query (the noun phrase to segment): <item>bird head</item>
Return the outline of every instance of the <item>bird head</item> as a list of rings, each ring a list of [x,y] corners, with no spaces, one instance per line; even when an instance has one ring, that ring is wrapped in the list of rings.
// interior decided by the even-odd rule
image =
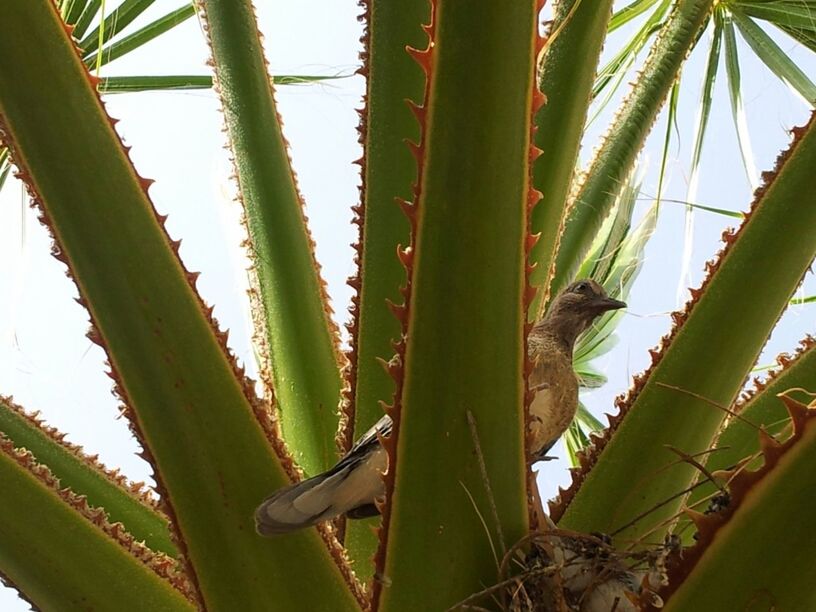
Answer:
[[[597,317],[608,311],[627,307],[625,302],[609,297],[603,287],[592,279],[584,279],[572,283],[555,298],[545,318],[539,325],[548,327],[571,346],[579,335],[588,328]]]

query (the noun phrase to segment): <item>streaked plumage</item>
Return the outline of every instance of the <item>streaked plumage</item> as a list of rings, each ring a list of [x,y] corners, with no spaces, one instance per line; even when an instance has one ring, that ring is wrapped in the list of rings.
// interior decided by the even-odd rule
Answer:
[[[530,460],[541,459],[568,427],[576,411],[578,398],[578,383],[572,367],[572,351],[576,339],[601,313],[626,306],[621,302],[607,297],[602,287],[592,280],[574,282],[554,301],[546,317],[533,328],[528,338],[528,353],[533,363],[529,384],[536,393],[530,408],[532,420],[530,424],[531,444],[535,454]],[[257,508],[255,517],[258,533],[267,536],[282,534],[345,514],[353,519],[378,514],[373,501],[385,495],[381,475],[387,466],[387,456],[376,434],[390,434],[392,423],[388,416],[383,416],[335,466],[326,472],[276,491]]]

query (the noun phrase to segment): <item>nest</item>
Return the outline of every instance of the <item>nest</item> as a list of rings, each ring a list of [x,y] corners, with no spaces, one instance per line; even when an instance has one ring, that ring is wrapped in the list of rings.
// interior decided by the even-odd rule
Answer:
[[[662,546],[636,551],[618,551],[612,546],[610,538],[601,534],[584,534],[557,528],[551,524],[545,531],[533,532],[514,545],[506,554],[501,564],[499,582],[454,606],[451,610],[477,610],[498,609],[508,612],[632,612],[653,608],[660,609],[664,603],[656,591],[667,584],[666,564],[669,558],[680,554],[680,540],[675,536],[668,536]]]

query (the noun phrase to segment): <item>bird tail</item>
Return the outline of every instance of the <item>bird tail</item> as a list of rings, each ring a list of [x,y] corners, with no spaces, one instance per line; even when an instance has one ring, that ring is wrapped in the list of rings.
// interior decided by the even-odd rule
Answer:
[[[385,494],[382,475],[387,465],[387,457],[376,437],[371,437],[370,443],[355,447],[330,470],[301,482],[280,489],[263,501],[255,513],[256,530],[263,536],[272,536],[311,526],[344,514],[352,518],[360,518],[379,514],[375,501]]]
[[[314,525],[319,522],[331,519],[342,513],[342,509],[335,510],[332,503],[332,492],[336,485],[332,486],[333,473],[327,472],[280,489],[264,500],[255,512],[256,529],[259,534],[265,536],[279,535]]]

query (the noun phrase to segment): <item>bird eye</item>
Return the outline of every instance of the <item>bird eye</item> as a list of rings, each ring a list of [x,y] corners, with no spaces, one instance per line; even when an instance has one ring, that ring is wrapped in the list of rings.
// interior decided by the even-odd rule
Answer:
[[[589,289],[589,285],[590,284],[585,281],[583,281],[574,286],[574,292],[579,293],[584,293]]]

